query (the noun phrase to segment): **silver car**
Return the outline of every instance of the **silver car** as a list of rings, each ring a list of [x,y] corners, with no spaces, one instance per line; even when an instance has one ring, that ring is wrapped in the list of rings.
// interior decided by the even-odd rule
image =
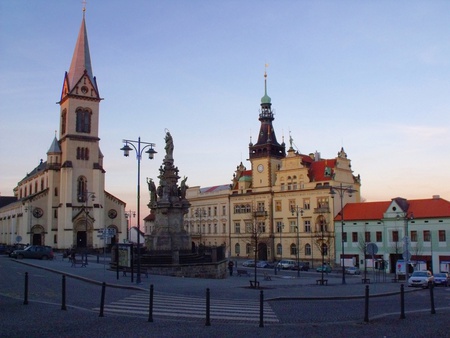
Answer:
[[[431,272],[429,271],[415,271],[408,280],[408,286],[411,287],[417,286],[420,287],[427,288],[432,284],[434,283],[434,278]]]

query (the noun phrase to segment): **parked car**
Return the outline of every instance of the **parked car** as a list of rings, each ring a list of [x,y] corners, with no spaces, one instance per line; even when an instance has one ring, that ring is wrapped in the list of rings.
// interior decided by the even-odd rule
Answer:
[[[440,273],[436,273],[434,276],[434,285],[439,286],[437,285],[447,286],[445,287],[450,286],[450,276],[448,273],[442,272]]]
[[[429,271],[414,271],[410,278],[408,280],[408,286],[410,287],[417,286],[425,288],[427,288],[434,282],[434,278],[431,272]]]
[[[242,264],[242,266],[247,267],[253,267],[255,266],[255,260],[246,260],[248,261],[244,261]],[[256,261],[257,264],[259,262],[257,261]]]
[[[318,272],[323,272],[321,271],[328,273],[330,273],[332,270],[330,266],[328,265],[322,265],[324,266],[320,266],[316,268],[317,273]]]
[[[361,272],[359,268],[355,267],[349,267],[345,268],[345,270],[346,275],[347,274],[354,275],[360,275]]]
[[[267,261],[258,261],[256,265],[259,268],[273,268],[274,266],[275,265]]]
[[[292,269],[296,266],[296,262],[293,260],[282,260],[278,262],[277,267],[283,269]]]
[[[48,246],[45,246],[31,245],[22,250],[15,250],[9,255],[13,258],[21,259],[26,258],[31,258],[47,260],[48,259],[53,259],[54,255],[52,247]]]

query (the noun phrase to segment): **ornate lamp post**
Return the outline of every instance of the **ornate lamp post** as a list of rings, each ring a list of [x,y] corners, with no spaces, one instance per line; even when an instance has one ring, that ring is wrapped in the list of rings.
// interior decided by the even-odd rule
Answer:
[[[137,273],[136,284],[141,284],[140,254],[141,250],[140,245],[140,234],[141,236],[140,227],[140,164],[143,153],[145,149],[150,148],[144,153],[148,153],[149,159],[153,159],[155,154],[158,153],[152,148],[156,145],[153,143],[141,142],[141,138],[139,136],[137,141],[124,139],[123,141],[125,144],[120,150],[124,151],[124,156],[127,157],[129,156],[129,152],[134,149],[136,153],[136,157],[138,165],[137,180],[137,231],[138,229],[137,240],[138,253],[137,258]],[[141,149],[141,144],[143,146]]]
[[[409,262],[411,258],[411,254],[409,250],[409,244],[410,240],[408,234],[409,230],[408,229],[408,224],[409,220],[413,220],[415,218],[414,217],[413,213],[404,212],[403,214],[399,215],[397,215],[397,219],[399,219],[403,218],[404,222],[404,234],[403,243],[404,247],[403,258],[405,261],[405,283],[408,283],[409,275],[408,266],[409,268]]]
[[[345,276],[344,251],[344,220],[343,203],[343,199],[345,195],[346,192],[350,198],[351,196],[352,198],[352,194],[357,191],[350,186],[343,186],[341,182],[340,184],[341,185],[337,186],[330,187],[330,192],[332,199],[336,193],[339,195],[340,199],[340,205],[341,227],[341,254],[342,276],[342,284],[346,284]]]
[[[296,214],[297,218],[296,228],[297,234],[297,242],[296,251],[297,269],[297,277],[301,276],[300,275],[299,256],[299,247],[300,243],[299,238],[299,216],[303,217],[303,209],[297,205],[295,206],[293,206],[291,210],[292,214],[292,215]]]

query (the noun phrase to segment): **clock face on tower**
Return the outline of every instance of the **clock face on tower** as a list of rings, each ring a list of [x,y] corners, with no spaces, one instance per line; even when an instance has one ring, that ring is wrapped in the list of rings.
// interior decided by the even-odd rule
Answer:
[[[261,164],[260,163],[257,167],[258,172],[261,172],[259,173],[263,172],[264,168],[265,167]]]

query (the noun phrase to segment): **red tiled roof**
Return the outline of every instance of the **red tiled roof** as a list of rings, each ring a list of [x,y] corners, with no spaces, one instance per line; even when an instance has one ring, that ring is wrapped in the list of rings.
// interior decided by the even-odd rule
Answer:
[[[311,163],[311,168],[312,178],[316,181],[328,181],[332,179],[332,175],[334,171],[334,168],[336,164],[336,160],[334,159],[325,159],[323,160],[315,161]],[[330,168],[330,175],[328,176],[325,175],[325,169],[326,167]]]
[[[444,199],[438,198],[429,199],[407,200],[409,204],[408,213],[412,213],[415,218],[427,218],[450,217],[450,202]],[[343,212],[344,212],[344,220],[369,220],[382,219],[384,214],[387,210],[392,201],[382,201],[380,202],[348,203],[350,204],[345,205]],[[341,221],[341,215],[339,214],[335,217],[335,221]]]

